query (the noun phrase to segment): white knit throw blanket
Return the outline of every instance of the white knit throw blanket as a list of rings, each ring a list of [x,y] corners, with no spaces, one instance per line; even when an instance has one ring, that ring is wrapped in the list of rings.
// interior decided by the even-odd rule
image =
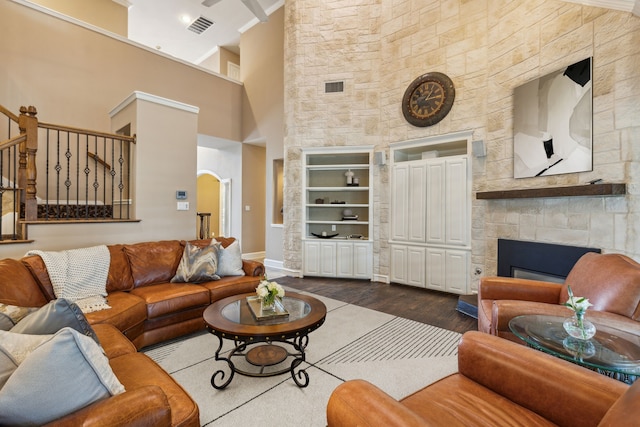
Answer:
[[[75,302],[84,313],[88,313],[110,308],[106,299],[106,285],[110,263],[110,254],[106,245],[68,250],[58,252],[34,250],[29,251],[26,255],[40,255],[47,269],[53,288],[56,298],[65,298]]]

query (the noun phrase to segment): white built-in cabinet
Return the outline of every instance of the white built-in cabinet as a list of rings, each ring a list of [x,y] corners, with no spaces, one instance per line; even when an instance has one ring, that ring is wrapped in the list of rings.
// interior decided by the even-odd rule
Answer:
[[[470,168],[468,155],[471,133],[459,133],[448,136],[395,144],[391,146],[391,165],[390,282],[398,283],[458,294],[469,293],[470,273],[470,197]]]
[[[372,279],[372,209],[372,147],[330,147],[330,148],[303,149],[303,166],[304,172],[302,180],[303,214],[303,275],[365,279]]]

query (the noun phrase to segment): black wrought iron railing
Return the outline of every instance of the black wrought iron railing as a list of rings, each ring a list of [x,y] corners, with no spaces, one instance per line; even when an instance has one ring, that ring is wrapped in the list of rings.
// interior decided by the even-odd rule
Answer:
[[[0,113],[7,117],[7,121],[0,124],[0,135],[6,135],[6,139],[0,141],[0,229],[0,241],[26,239],[26,224],[31,222],[131,220],[132,191],[130,178],[132,145],[136,139],[131,136],[103,132],[39,122],[35,107],[21,107],[19,117],[0,105]]]

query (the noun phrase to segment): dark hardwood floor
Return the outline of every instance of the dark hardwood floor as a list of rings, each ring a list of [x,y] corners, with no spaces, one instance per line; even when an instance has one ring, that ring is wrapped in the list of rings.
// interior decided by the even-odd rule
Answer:
[[[341,301],[425,323],[461,333],[471,330],[477,330],[477,320],[456,310],[458,295],[439,292],[407,286],[394,284],[387,284],[362,280],[337,279],[314,277],[296,278],[287,276],[273,279],[279,283],[292,288],[317,294]]]

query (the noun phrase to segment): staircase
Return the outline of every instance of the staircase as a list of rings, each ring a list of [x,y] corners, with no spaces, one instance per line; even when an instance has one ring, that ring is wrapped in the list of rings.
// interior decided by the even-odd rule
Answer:
[[[132,146],[135,142],[135,137],[39,122],[36,107],[21,107],[18,116],[0,104],[0,115],[8,117],[6,122],[0,121],[0,139],[6,134],[6,139],[0,141],[0,230],[0,244],[28,241],[27,228],[30,223],[51,223],[125,221],[130,220],[132,214],[129,208],[131,201],[130,175]]]

